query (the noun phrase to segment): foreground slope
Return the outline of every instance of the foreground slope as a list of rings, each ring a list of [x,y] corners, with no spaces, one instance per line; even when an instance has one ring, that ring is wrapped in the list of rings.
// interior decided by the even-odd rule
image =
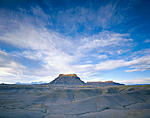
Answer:
[[[150,85],[140,86],[123,86],[109,87],[89,88],[85,86],[73,88],[65,87],[67,88],[59,88],[47,84],[43,85],[0,85],[0,118],[150,118]]]

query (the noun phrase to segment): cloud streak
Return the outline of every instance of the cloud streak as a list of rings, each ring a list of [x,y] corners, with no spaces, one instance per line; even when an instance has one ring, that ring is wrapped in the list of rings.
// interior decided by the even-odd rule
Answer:
[[[117,82],[123,83],[129,85],[143,84],[150,84],[150,78],[137,78],[139,79],[136,79],[132,80],[134,79],[130,80],[123,80]]]
[[[128,68],[124,71],[127,72],[145,71],[150,69],[150,49],[140,50],[130,54],[130,52],[135,45],[136,44],[130,33],[122,33],[115,31],[109,31],[108,27],[121,23],[123,16],[116,9],[121,9],[122,12],[124,9],[117,8],[117,2],[114,4],[108,4],[100,6],[94,9],[89,7],[79,7],[64,9],[64,11],[60,10],[56,10],[55,14],[49,14],[42,9],[38,6],[31,6],[27,9],[19,8],[11,13],[6,9],[0,9],[0,43],[4,44],[8,44],[13,47],[11,51],[0,50],[0,82],[12,82],[23,81],[27,82],[32,81],[49,81],[53,79],[60,73],[76,73],[85,79],[95,75],[102,72],[120,68],[124,67]],[[97,30],[96,32],[89,33],[89,31],[95,31],[96,27],[101,27],[101,30]],[[8,77],[8,80],[3,80]],[[148,42],[145,40],[146,44]]]
[[[39,69],[35,68],[31,69],[27,65],[23,65],[26,69],[18,67],[18,72],[22,72],[22,74],[19,74],[20,78],[26,78],[31,77],[31,74],[35,78],[43,77],[47,78],[49,77],[51,78],[55,76],[60,73],[76,73],[83,77],[87,76],[87,77],[99,72],[99,71],[103,71],[110,70],[122,67],[128,67],[132,69],[126,71],[126,72],[143,71],[149,69],[150,61],[150,56],[145,56],[127,61],[122,59],[118,60],[119,59],[111,60],[109,59],[109,55],[105,54],[105,55],[98,54],[99,50],[101,50],[100,54],[101,53],[105,53],[109,51],[112,56],[115,50],[116,52],[125,46],[131,46],[133,39],[129,38],[129,34],[123,34],[105,31],[93,36],[87,37],[82,37],[78,42],[70,40],[69,37],[66,37],[56,32],[47,29],[43,27],[44,28],[33,27],[35,26],[31,25],[21,25],[18,29],[11,32],[6,32],[5,35],[0,36],[0,41],[2,41],[9,44],[21,49],[21,50],[17,52],[13,52],[11,55],[17,58],[25,58],[28,60],[38,61],[40,65]],[[88,56],[88,62],[94,56],[101,62],[95,63],[87,64],[83,61],[82,63],[81,60],[85,60]],[[3,73],[7,73],[11,74],[11,70],[10,72],[9,69],[13,70],[14,68],[9,67],[8,69],[0,68],[3,69]],[[91,56],[87,55],[92,51],[96,51]],[[10,60],[4,59],[6,60],[10,62]],[[5,51],[4,53],[8,54]],[[53,79],[48,79],[51,80]]]

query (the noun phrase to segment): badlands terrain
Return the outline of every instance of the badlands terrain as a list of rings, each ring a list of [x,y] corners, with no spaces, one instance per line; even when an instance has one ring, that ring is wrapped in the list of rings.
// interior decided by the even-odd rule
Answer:
[[[69,86],[57,84],[53,81],[52,83],[36,85],[31,85],[1,84],[0,87],[0,118],[150,118],[150,85],[126,86],[128,85],[106,86],[102,87],[98,86],[92,86],[85,84],[79,85],[67,85]]]

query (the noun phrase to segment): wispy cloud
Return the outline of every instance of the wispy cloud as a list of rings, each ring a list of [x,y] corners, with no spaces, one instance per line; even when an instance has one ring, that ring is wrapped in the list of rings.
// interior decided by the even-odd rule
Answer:
[[[87,51],[85,52],[90,51],[94,49],[98,49],[101,48],[101,49],[105,47],[105,50],[104,48],[103,52],[108,51],[111,47],[111,51],[113,47],[113,49],[117,49],[116,46],[120,47],[127,46],[129,47],[130,46],[132,41],[134,40],[130,38],[128,38],[129,34],[123,34],[106,31],[102,31],[104,32],[100,32],[100,33],[89,37],[85,37],[81,39],[81,46],[78,47],[79,52],[85,51]]]
[[[5,9],[0,9],[0,42],[7,44],[16,48],[16,50],[6,51],[0,50],[0,82],[12,82],[23,81],[27,82],[32,81],[49,81],[53,79],[60,73],[77,73],[80,77],[86,78],[94,75],[102,71],[106,71],[114,69],[123,67],[127,67],[126,72],[144,71],[150,69],[150,49],[146,49],[142,50],[129,54],[132,48],[135,44],[134,40],[129,33],[122,33],[113,31],[109,31],[107,28],[116,24],[122,23],[122,12],[117,12],[118,9],[125,10],[117,7],[118,2],[113,4],[111,3],[100,6],[94,9],[89,7],[78,7],[61,10],[56,11],[55,14],[50,14],[46,13],[43,9],[38,6],[32,6],[27,9],[19,8],[15,11],[10,12],[9,10]],[[94,30],[98,27],[101,27],[102,30],[100,30],[91,34],[88,32]],[[73,32],[79,33],[77,35],[73,36]],[[146,40],[144,41],[147,43],[150,41]],[[5,77],[7,79],[4,81]],[[86,32],[83,30],[87,30]]]
[[[143,41],[146,43],[150,43],[150,39],[147,39]]]
[[[131,69],[127,70],[124,71],[128,72],[132,72],[141,71],[150,70],[150,55],[146,55],[148,56],[141,56],[143,57],[133,59],[129,61],[123,60],[110,60],[102,62],[98,64],[96,64],[96,70],[103,70],[101,71],[105,70],[109,70],[121,67],[128,67]]]
[[[100,59],[105,59],[109,57],[106,55],[98,55],[97,57]]]
[[[109,61],[102,62],[98,64],[96,64],[96,70],[101,70],[102,71],[106,70],[110,70],[121,67],[128,66],[128,63],[123,60],[107,60]]]
[[[23,76],[26,77],[33,75],[38,77],[39,76],[47,76],[47,77],[51,76],[51,77],[55,76],[60,73],[77,73],[83,77],[82,73],[89,75],[94,73],[95,69],[95,64],[88,65],[84,62],[80,63],[80,60],[86,58],[88,53],[93,50],[98,49],[103,49],[101,48],[110,46],[111,47],[120,46],[120,47],[125,45],[124,42],[132,42],[132,39],[127,38],[123,38],[128,36],[128,34],[122,34],[106,32],[103,32],[100,34],[89,37],[81,38],[78,42],[75,40],[70,40],[69,37],[64,36],[56,32],[47,29],[43,27],[44,28],[39,28],[34,26],[30,24],[31,25],[22,24],[19,28],[14,30],[10,32],[5,32],[5,34],[0,36],[0,40],[4,42],[12,45],[18,48],[20,48],[20,51],[12,52],[12,56],[16,56],[16,58],[24,58],[35,61],[39,61],[40,67],[41,65],[40,69],[35,69],[34,67],[34,70],[24,64],[24,65],[29,71],[26,70]],[[101,63],[96,65],[96,69],[97,68],[98,65],[102,66],[103,65],[102,69],[97,69],[98,70],[106,70],[108,64],[103,62]],[[107,58],[107,55],[102,55],[103,59]],[[118,66],[116,67],[112,67],[111,69],[115,68],[119,67]],[[100,59],[99,55],[97,58]],[[121,46],[120,42],[122,42]],[[86,60],[89,61],[91,60]]]
[[[150,70],[150,55],[146,55],[148,56],[143,56],[139,58],[136,58],[131,61],[130,60],[128,64],[132,66],[130,66],[131,69],[130,70],[126,70],[126,72],[130,72],[141,71]]]
[[[14,61],[16,60],[12,58],[14,57],[12,57],[7,53],[4,51],[0,50],[0,81],[3,82],[8,82],[6,81],[11,82],[13,82],[15,78],[15,80],[17,80],[21,78],[23,74],[23,72],[26,68],[26,67],[16,61]],[[12,78],[13,78],[13,80],[9,79]]]
[[[125,80],[116,81],[122,83],[129,85],[138,84],[150,84],[150,78],[137,78],[139,79],[126,80]]]
[[[56,32],[49,30],[45,28],[39,28],[32,25],[26,25],[22,24],[19,28],[14,30],[11,32],[7,32],[3,35],[0,36],[0,40],[21,49],[20,51],[11,53],[11,56],[16,56],[16,58],[24,58],[35,61],[39,61],[41,67],[32,69],[24,64],[23,66],[27,68],[25,71],[24,68],[18,68],[20,71],[25,73],[19,74],[20,78],[28,78],[32,76],[37,80],[42,76],[46,78],[45,81],[49,76],[48,80],[52,80],[54,76],[60,73],[78,73],[81,77],[90,76],[97,72],[115,69],[121,67],[128,67],[132,69],[125,72],[141,71],[149,69],[149,56],[145,56],[128,61],[124,60],[109,60],[108,54],[103,54],[109,51],[109,54],[116,52],[125,46],[131,47],[133,39],[129,38],[129,34],[123,34],[105,31],[93,36],[87,37],[83,37],[77,41],[75,40],[70,40],[69,37],[64,36]],[[93,63],[88,64],[85,62],[80,62],[80,60],[85,59],[88,55],[89,61],[94,55],[100,62],[98,63]],[[9,71],[3,68],[3,73]],[[91,51],[94,51],[91,56],[89,55]],[[102,59],[108,59],[105,61]],[[101,50],[99,54],[97,53]]]

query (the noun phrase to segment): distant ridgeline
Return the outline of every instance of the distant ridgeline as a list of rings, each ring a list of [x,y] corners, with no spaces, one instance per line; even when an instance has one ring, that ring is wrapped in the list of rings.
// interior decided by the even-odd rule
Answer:
[[[116,83],[112,81],[100,82],[102,81],[98,82],[100,81],[96,82],[88,82],[86,83],[79,78],[76,74],[59,74],[59,76],[54,80],[50,82],[50,84],[57,85],[82,85],[93,86],[97,86],[101,87],[106,86],[114,86],[123,85],[125,84]]]
[[[118,83],[111,81],[107,81],[103,82],[100,81],[96,82],[88,82],[86,83],[87,85],[98,86],[102,87],[107,86],[112,86],[125,85],[123,84]]]

